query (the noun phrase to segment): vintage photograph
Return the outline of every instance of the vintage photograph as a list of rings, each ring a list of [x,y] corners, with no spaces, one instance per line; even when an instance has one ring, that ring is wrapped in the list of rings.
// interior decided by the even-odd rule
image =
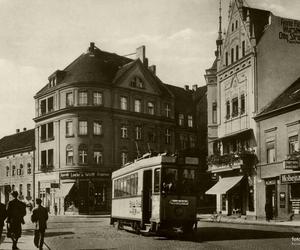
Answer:
[[[0,0],[0,142],[0,250],[39,250],[186,249],[300,249],[300,1],[294,0],[56,0],[49,1],[30,0]]]

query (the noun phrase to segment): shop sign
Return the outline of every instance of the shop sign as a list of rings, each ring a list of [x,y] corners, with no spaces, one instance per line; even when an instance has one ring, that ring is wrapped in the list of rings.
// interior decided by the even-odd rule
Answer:
[[[282,31],[279,32],[279,39],[286,40],[286,42],[296,44],[300,44],[300,21],[296,20],[286,19],[282,18],[281,21]]]
[[[293,169],[291,170],[299,169],[299,160],[298,158],[294,158],[292,159],[284,160],[283,165],[284,165],[284,169]]]
[[[294,174],[285,174],[281,175],[281,183],[291,183],[300,182],[300,173],[296,173]]]
[[[52,188],[59,188],[59,183],[51,183],[50,186]]]
[[[63,179],[79,179],[90,178],[94,178],[101,177],[108,178],[110,177],[110,173],[92,172],[67,172],[63,173],[60,173],[60,178]]]

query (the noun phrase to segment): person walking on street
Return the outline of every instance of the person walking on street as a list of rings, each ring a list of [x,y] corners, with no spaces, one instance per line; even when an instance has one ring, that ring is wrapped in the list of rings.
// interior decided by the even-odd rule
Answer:
[[[2,235],[4,223],[5,218],[6,220],[7,214],[6,208],[5,204],[4,204],[0,202],[0,243],[1,245]]]
[[[33,209],[31,219],[32,222],[36,224],[34,236],[34,243],[37,248],[42,249],[43,249],[44,239],[45,233],[46,227],[47,229],[48,212],[46,208],[42,206],[42,200],[39,198],[37,198],[36,201],[37,207]]]
[[[18,249],[17,245],[18,241],[18,240],[21,236],[22,230],[22,224],[25,224],[24,219],[25,214],[26,216],[26,204],[18,200],[18,192],[14,190],[11,194],[13,198],[13,200],[9,201],[7,205],[7,218],[8,230],[11,238],[13,242],[12,249]]]

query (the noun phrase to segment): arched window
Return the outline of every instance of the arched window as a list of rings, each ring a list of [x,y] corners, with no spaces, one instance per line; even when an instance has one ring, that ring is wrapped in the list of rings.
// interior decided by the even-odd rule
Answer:
[[[152,102],[148,102],[148,113],[152,115],[154,115],[154,103]]]
[[[79,164],[87,164],[88,155],[87,152],[87,146],[84,144],[83,144],[79,145],[78,153],[79,155]]]
[[[32,173],[31,164],[32,163],[28,163],[27,166],[27,174],[30,175]]]
[[[16,168],[14,164],[12,167],[12,176],[16,176],[15,175]]]
[[[102,165],[103,163],[103,150],[101,145],[97,144],[95,146],[94,144],[93,152],[93,156],[94,164],[98,165]]]
[[[8,178],[10,170],[9,166],[8,165],[6,168],[6,175]]]
[[[74,161],[74,157],[73,146],[69,144],[66,147],[66,164],[69,165],[73,165]]]
[[[23,164],[20,164],[19,175],[23,175],[24,173],[24,169]]]

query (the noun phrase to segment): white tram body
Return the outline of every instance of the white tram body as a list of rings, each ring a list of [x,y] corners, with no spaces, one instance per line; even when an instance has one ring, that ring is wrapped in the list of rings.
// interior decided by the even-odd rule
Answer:
[[[196,171],[199,164],[198,158],[187,157],[179,159],[174,156],[166,156],[161,155],[138,160],[112,173],[112,200],[111,223],[117,222],[123,225],[128,225],[137,230],[145,228],[146,225],[151,225],[151,230],[157,230],[161,228],[176,226],[185,227],[189,229],[196,224],[196,198],[195,187]],[[194,192],[184,191],[189,185],[194,188]]]

